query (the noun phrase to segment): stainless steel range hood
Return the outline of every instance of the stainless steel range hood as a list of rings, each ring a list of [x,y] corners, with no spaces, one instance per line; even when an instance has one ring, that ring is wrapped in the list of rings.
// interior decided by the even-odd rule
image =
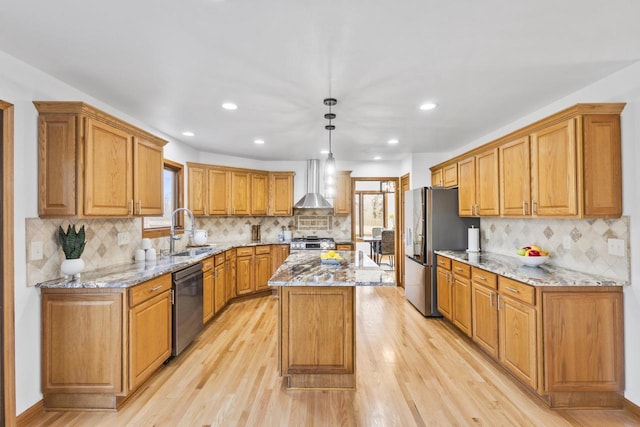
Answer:
[[[319,159],[311,159],[307,161],[307,192],[293,207],[297,209],[329,209],[333,210],[333,206],[319,193],[319,187],[320,183],[319,178]]]

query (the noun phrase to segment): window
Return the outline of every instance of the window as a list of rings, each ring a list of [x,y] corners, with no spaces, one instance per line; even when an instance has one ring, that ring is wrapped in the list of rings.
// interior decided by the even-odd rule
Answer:
[[[164,161],[163,183],[164,197],[164,215],[156,217],[143,217],[143,223],[142,236],[151,238],[156,237],[169,236],[171,221],[171,214],[176,208],[184,206],[183,197],[183,165],[166,159]],[[176,225],[179,233],[183,233],[183,217],[182,212],[176,218]]]

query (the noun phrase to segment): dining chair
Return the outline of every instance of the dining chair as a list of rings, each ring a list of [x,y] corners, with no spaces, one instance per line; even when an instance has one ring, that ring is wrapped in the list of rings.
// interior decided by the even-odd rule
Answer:
[[[392,268],[394,266],[395,248],[395,239],[393,230],[383,230],[381,235],[380,252],[380,263],[382,262],[382,257],[389,256],[389,264]]]

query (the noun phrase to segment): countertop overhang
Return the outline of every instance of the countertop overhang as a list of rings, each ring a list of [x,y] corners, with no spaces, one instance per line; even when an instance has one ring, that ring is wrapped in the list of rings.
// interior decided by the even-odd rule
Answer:
[[[274,287],[283,286],[396,286],[395,271],[385,271],[361,251],[335,251],[343,258],[336,264],[325,264],[321,262],[321,251],[313,250],[293,251],[271,278],[267,284]]]

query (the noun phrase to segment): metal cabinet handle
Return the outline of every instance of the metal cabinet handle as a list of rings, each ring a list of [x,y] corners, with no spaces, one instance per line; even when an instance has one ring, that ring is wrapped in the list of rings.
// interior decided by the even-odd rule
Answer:
[[[510,287],[506,287],[505,289],[512,292],[517,294],[521,292],[517,289]]]
[[[537,212],[536,206],[537,208],[537,204],[533,198],[531,204],[532,208],[531,211],[531,215],[535,215],[537,214],[536,210]]]
[[[500,294],[498,294],[497,297],[497,309],[499,312],[500,308]]]
[[[137,207],[138,215],[141,215],[142,213],[142,204],[141,200],[138,200],[137,203]]]
[[[487,279],[482,276],[476,275],[476,278],[480,280],[486,281]]]
[[[134,212],[133,207],[134,203],[132,198],[129,202],[129,215],[133,215]]]
[[[162,288],[163,286],[161,285],[157,285],[159,286],[155,286],[150,289],[149,292],[154,292]]]
[[[490,307],[493,307],[493,292],[490,292]]]
[[[522,214],[525,215],[526,215],[526,202],[524,199],[522,202]]]

